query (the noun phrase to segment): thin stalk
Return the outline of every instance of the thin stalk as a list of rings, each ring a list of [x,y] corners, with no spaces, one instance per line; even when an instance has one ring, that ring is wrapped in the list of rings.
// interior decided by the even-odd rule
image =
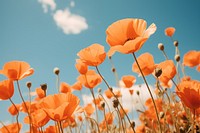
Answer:
[[[156,112],[157,120],[158,120],[159,126],[161,133],[162,133],[162,130],[160,121],[157,108],[155,102],[155,100],[154,99],[151,91],[145,77],[141,69],[139,64],[135,55],[135,53],[133,53],[133,56],[139,69],[143,79],[146,85],[150,95],[153,102],[154,108]]]
[[[108,123],[106,118],[105,109],[105,107],[103,110],[104,118],[106,122],[107,133],[108,133],[109,128],[108,127]]]
[[[18,119],[19,115],[19,111],[14,103],[11,98],[9,98],[10,102],[11,102],[15,109],[16,111],[17,109],[17,114],[16,119],[18,127],[18,132],[20,129],[19,120]]]
[[[95,103],[95,108],[96,114],[97,124],[98,122],[98,116],[97,107]],[[93,89],[90,89],[90,91],[95,102],[95,98]]]
[[[56,87],[58,91],[59,94],[60,92],[59,88],[60,86],[60,76],[59,75],[55,76],[57,77],[56,80]]]
[[[18,79],[17,81],[18,91],[22,100],[27,112],[30,122],[29,129],[30,127],[30,133],[32,132],[32,122],[30,114],[28,108],[22,95],[19,83]]]
[[[164,50],[162,50],[163,53],[166,59],[167,61],[168,59],[168,57]]]
[[[196,120],[196,115],[195,111],[197,110],[193,109],[193,122],[192,126],[193,124],[192,128],[192,132],[195,133],[197,132],[195,132],[196,128],[195,125],[196,127],[195,118]]]
[[[121,118],[119,108],[117,106],[117,112],[119,119],[120,122],[122,127],[123,132],[125,133],[125,128],[123,123],[123,119]],[[119,126],[120,128],[120,125]]]
[[[61,121],[59,122],[58,123],[61,133],[64,133],[63,130]]]
[[[0,122],[6,130],[8,133],[10,133],[10,132],[7,127],[6,127],[2,121],[0,121]]]
[[[135,133],[134,127],[132,125],[130,120],[123,107],[119,101],[117,97],[112,90],[112,89],[107,82],[103,77],[100,72],[97,66],[96,65],[96,69],[98,73],[104,82],[111,92],[118,102],[120,106],[127,118],[129,123],[130,123],[130,125],[134,133]]]

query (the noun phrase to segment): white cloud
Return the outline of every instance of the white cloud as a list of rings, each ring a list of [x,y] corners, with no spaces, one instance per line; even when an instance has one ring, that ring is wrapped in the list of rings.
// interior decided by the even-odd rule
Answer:
[[[75,2],[73,1],[70,2],[70,7],[74,7],[75,6]]]
[[[38,0],[39,3],[41,3],[44,11],[46,13],[48,12],[48,8],[49,6],[52,11],[56,9],[56,4],[54,0]]]
[[[56,22],[57,26],[62,29],[65,34],[79,34],[82,30],[86,30],[88,27],[88,25],[85,18],[76,14],[73,14],[67,9],[63,10],[57,10],[53,17],[55,22]]]

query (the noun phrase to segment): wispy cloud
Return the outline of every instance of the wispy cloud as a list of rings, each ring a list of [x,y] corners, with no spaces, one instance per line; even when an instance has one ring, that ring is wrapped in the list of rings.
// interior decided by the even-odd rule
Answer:
[[[56,8],[56,4],[54,0],[38,0],[39,3],[41,3],[44,11],[46,14],[48,11],[48,7],[50,7],[50,8],[53,12]]]
[[[62,29],[65,34],[78,34],[82,31],[87,29],[88,27],[88,25],[85,18],[79,15],[71,13],[68,8],[64,10],[57,10],[53,17],[55,22],[56,22],[57,26]]]

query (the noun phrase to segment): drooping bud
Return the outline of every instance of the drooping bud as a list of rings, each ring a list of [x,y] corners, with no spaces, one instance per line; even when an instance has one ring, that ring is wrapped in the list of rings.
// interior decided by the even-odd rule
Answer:
[[[155,68],[155,76],[158,78],[162,73],[162,69],[160,68]]]
[[[177,62],[181,61],[180,60],[180,55],[175,55],[175,57],[174,57]]]
[[[31,88],[32,84],[29,80],[27,83],[26,81],[26,85],[28,88],[29,90]]]
[[[173,42],[175,47],[178,47],[178,41],[175,41]]]
[[[55,67],[53,71],[56,75],[59,75],[60,71],[58,67]]]
[[[164,45],[161,43],[158,44],[158,49],[162,51],[164,50]]]
[[[113,107],[116,108],[118,107],[119,101],[116,99],[114,99],[113,102]]]
[[[101,93],[101,88],[98,88],[98,93]]]
[[[139,97],[140,93],[137,89],[136,93]]]
[[[40,85],[42,90],[44,91],[46,97],[47,84],[45,83],[46,84],[42,84]]]
[[[102,108],[105,108],[105,102],[102,102],[101,105]]]
[[[131,128],[133,128],[134,130],[135,126],[135,122],[133,122],[135,121],[131,122]]]
[[[117,70],[114,68],[112,68],[112,72],[115,72]]]
[[[164,112],[160,112],[159,115],[159,116],[161,119],[164,118],[164,114],[165,116]]]

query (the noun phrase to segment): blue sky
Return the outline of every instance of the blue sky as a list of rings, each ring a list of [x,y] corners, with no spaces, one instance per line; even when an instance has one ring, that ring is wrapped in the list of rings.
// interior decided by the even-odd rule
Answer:
[[[112,23],[120,19],[127,18],[141,18],[146,20],[148,25],[154,22],[157,26],[157,31],[150,38],[136,55],[138,56],[142,53],[149,52],[154,55],[155,62],[159,63],[159,62],[165,60],[162,54],[157,48],[157,43],[163,43],[165,46],[166,52],[172,60],[174,57],[174,48],[171,39],[165,36],[164,29],[169,26],[175,27],[176,31],[173,38],[179,41],[181,56],[186,52],[190,50],[200,50],[199,37],[200,25],[200,1],[196,0],[192,1],[186,1],[170,0],[164,1],[156,0],[152,1],[148,0],[97,0],[56,0],[58,1],[49,0],[49,5],[44,3],[44,0],[16,0],[0,0],[0,67],[1,69],[6,62],[14,60],[20,60],[28,62],[35,71],[34,75],[19,82],[26,93],[27,91],[25,84],[27,81],[31,81],[33,85],[33,89],[40,86],[43,83],[47,83],[49,92],[52,93],[56,92],[55,85],[55,76],[53,72],[54,67],[59,67],[61,72],[60,77],[61,80],[70,84],[74,83],[78,74],[74,66],[78,51],[94,43],[98,43],[104,45],[107,52],[109,47],[105,40],[106,38],[105,29]],[[130,55],[124,55],[117,53],[112,57],[120,77],[127,74],[137,75],[131,71],[133,61],[133,57]],[[98,67],[101,72],[111,85],[115,85],[114,77],[110,70],[111,70],[111,66],[107,58],[104,63]],[[0,120],[4,121],[8,118],[1,115],[5,114],[3,110],[9,105],[9,102],[0,101]],[[186,73],[191,74],[195,79],[199,79],[199,74],[197,74],[195,69],[186,68]],[[66,23],[63,23],[63,18],[61,18],[65,13],[69,15],[71,20]],[[14,97],[14,101],[20,102],[19,98]],[[0,75],[1,80],[5,79],[5,77]],[[139,78],[138,83],[142,83],[140,79]],[[104,83],[101,88],[105,88]]]

